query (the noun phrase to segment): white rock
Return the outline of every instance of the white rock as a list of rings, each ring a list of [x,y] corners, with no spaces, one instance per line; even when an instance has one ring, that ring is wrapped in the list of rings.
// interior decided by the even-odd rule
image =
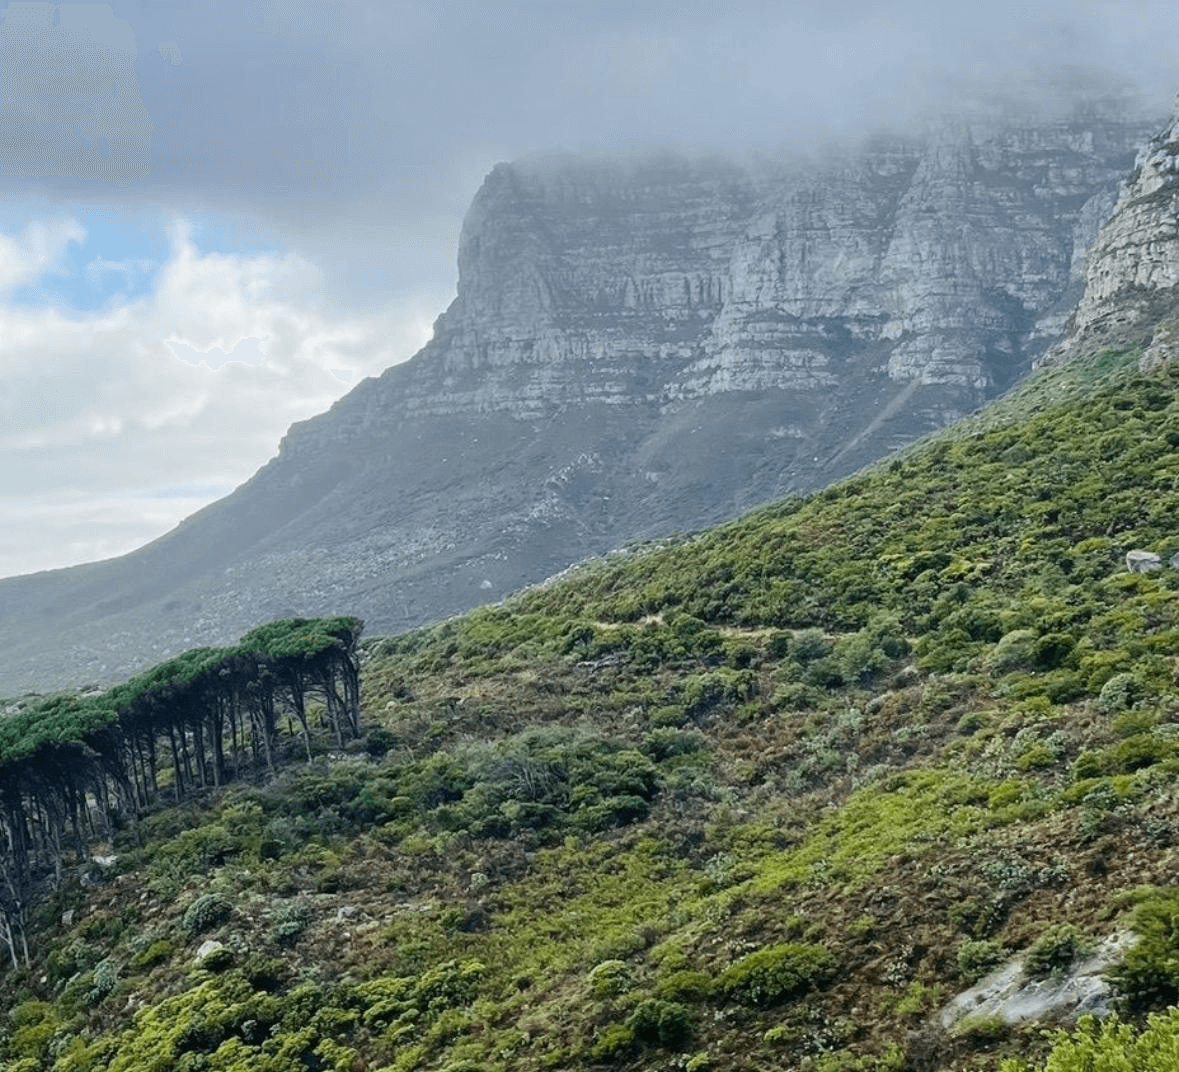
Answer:
[[[198,962],[203,960],[211,954],[223,949],[225,944],[220,941],[211,939],[203,942],[198,949],[194,959]]]
[[[1126,553],[1126,566],[1130,572],[1143,573],[1161,569],[1162,561],[1159,555],[1145,550],[1135,549]]]
[[[952,999],[939,1014],[940,1025],[947,1030],[966,1017],[982,1019],[998,1018],[1008,1025],[1031,1020],[1070,1021],[1087,1012],[1100,1017],[1108,1014],[1112,988],[1103,974],[1119,961],[1125,951],[1137,942],[1137,936],[1129,932],[1120,932],[1103,941],[1090,956],[1075,965],[1065,977],[1030,980],[1024,976],[1024,957],[1016,958],[987,976],[973,987]]]

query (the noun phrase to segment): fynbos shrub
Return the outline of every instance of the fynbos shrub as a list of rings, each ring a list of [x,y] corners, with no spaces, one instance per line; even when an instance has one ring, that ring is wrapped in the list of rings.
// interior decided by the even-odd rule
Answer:
[[[787,943],[769,947],[752,953],[733,964],[721,974],[718,983],[720,991],[731,999],[747,1005],[764,1007],[776,1004],[820,986],[834,973],[835,960],[825,946],[811,943]]]
[[[217,893],[210,893],[198,897],[187,909],[183,918],[183,926],[190,936],[198,935],[225,921],[232,911],[232,904],[224,895]]]

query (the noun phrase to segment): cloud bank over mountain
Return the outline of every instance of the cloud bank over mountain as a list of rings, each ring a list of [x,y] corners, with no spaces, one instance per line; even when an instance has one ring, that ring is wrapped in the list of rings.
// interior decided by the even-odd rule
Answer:
[[[282,2],[221,5],[7,3],[0,14],[0,311],[0,499],[9,519],[0,548],[0,576],[129,551],[238,483],[272,455],[287,424],[323,409],[359,380],[415,353],[453,295],[459,226],[470,198],[494,163],[541,150],[611,151],[665,146],[697,153],[805,154],[878,128],[903,129],[950,110],[1051,108],[1081,92],[1117,95],[1144,114],[1164,114],[1179,80],[1170,44],[1171,9],[1163,3],[930,3],[735,3],[537,4],[525,0]]]

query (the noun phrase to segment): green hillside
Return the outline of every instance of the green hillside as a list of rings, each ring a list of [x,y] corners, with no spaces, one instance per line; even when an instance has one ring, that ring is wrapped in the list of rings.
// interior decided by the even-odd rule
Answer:
[[[236,763],[207,779],[197,746],[222,707],[191,719],[155,714],[151,761],[122,807],[110,800],[81,857],[48,803],[9,823],[62,869],[43,868],[27,929],[29,960],[0,970],[0,1066],[13,1072],[106,1070],[447,1070],[451,1072],[546,1069],[811,1070],[1053,1069],[1179,1068],[1179,907],[1175,847],[1179,840],[1179,569],[1129,573],[1126,551],[1179,552],[1179,368],[1140,376],[1133,355],[1109,355],[1032,376],[1014,395],[955,429],[820,494],[781,503],[665,547],[618,553],[491,608],[402,636],[369,639],[361,649],[359,738],[341,732],[330,691],[309,684],[296,718],[277,686],[264,759],[247,719]],[[1044,1023],[977,1014],[943,1027],[940,1009],[994,968],[1021,955],[1026,978],[1052,982],[1116,934],[1124,945],[1111,969],[1116,1017],[1057,1035]],[[48,731],[71,701],[29,699],[0,735],[1,805],[43,746],[98,750],[86,721],[70,741]],[[280,644],[248,673],[275,675],[303,650]],[[92,708],[121,719],[118,694]],[[207,652],[191,664],[229,666]]]

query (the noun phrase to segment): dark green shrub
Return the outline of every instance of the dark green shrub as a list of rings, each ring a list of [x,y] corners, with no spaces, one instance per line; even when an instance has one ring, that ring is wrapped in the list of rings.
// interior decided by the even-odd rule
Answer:
[[[1057,757],[1054,751],[1044,742],[1036,742],[1026,751],[1017,756],[1015,764],[1019,770],[1024,771],[1043,769],[1054,765],[1057,761]]]
[[[987,724],[989,720],[988,716],[980,712],[970,711],[960,717],[956,725],[956,731],[960,734],[966,736],[972,735]]]
[[[766,652],[771,658],[780,659],[786,656],[790,650],[793,639],[793,634],[785,630],[775,630],[769,634],[766,643]]]
[[[1061,924],[1048,927],[1028,950],[1025,960],[1024,973],[1032,978],[1064,975],[1075,961],[1089,951],[1091,943],[1070,924]]]
[[[1176,1004],[1179,1000],[1179,888],[1156,888],[1144,889],[1130,919],[1131,928],[1139,935],[1139,942],[1126,951],[1120,964],[1110,973],[1128,1009],[1134,1012]]]
[[[1085,750],[1080,753],[1072,765],[1072,776],[1075,783],[1103,776],[1106,772],[1106,758],[1102,752],[1095,750]]]
[[[155,853],[151,866],[153,871],[160,873],[165,870],[182,874],[203,874],[238,854],[244,846],[243,839],[234,837],[225,826],[218,824],[207,824],[195,829],[185,830],[161,846]]]
[[[693,1015],[686,1006],[672,1002],[649,998],[641,1002],[626,1021],[626,1025],[638,1041],[672,1047],[681,1045],[690,1039],[694,1029]]]
[[[670,1002],[689,1003],[697,1003],[708,998],[713,990],[713,980],[711,976],[701,971],[681,970],[657,981],[654,987],[655,996]]]
[[[1113,713],[1129,709],[1142,697],[1144,690],[1142,684],[1133,673],[1123,672],[1114,675],[1102,685],[1098,698],[1099,707],[1106,713]]]
[[[309,923],[311,918],[310,903],[300,899],[288,902],[280,906],[273,914],[269,934],[271,940],[276,944],[286,946],[294,945]]]
[[[1075,642],[1072,637],[1062,633],[1048,633],[1038,638],[1034,644],[1032,654],[1033,665],[1038,669],[1043,670],[1054,669],[1062,665],[1074,648]]]
[[[612,1024],[602,1028],[590,1050],[592,1059],[597,1062],[609,1063],[620,1062],[629,1057],[635,1050],[636,1041],[633,1029],[623,1024]]]
[[[598,964],[588,973],[587,980],[591,990],[596,997],[605,998],[616,996],[628,991],[634,983],[630,967],[623,960],[611,959]]]
[[[821,629],[815,628],[808,628],[797,633],[789,647],[789,654],[797,662],[803,665],[825,656],[832,650],[833,644],[825,635]]]
[[[398,738],[394,733],[382,727],[371,730],[364,739],[364,747],[366,752],[375,758],[381,758],[398,745]]]
[[[680,683],[680,699],[687,714],[691,717],[698,717],[723,704],[737,703],[750,699],[756,691],[756,676],[750,671],[740,671],[725,667],[688,676]]]
[[[191,903],[183,915],[183,927],[191,938],[207,931],[228,919],[232,911],[232,903],[221,893],[209,893],[199,897]]]
[[[165,939],[161,939],[153,942],[131,959],[130,965],[133,969],[142,970],[152,967],[168,959],[173,954],[173,943]]]
[[[1110,773],[1128,773],[1154,765],[1174,755],[1175,747],[1173,742],[1160,739],[1149,733],[1145,733],[1126,738],[1107,750]]]
[[[233,950],[226,946],[219,946],[201,958],[198,965],[200,969],[212,973],[219,973],[227,970],[232,966],[236,958]]]
[[[660,762],[675,756],[695,753],[705,748],[706,741],[703,735],[696,731],[686,731],[671,727],[659,727],[644,735],[640,750],[653,761]]]
[[[717,985],[720,992],[730,999],[746,1005],[764,1007],[776,1004],[820,986],[835,973],[836,961],[824,945],[810,943],[787,943],[759,950],[734,963],[720,975]]]
[[[51,951],[46,960],[47,974],[51,982],[63,981],[78,973],[94,966],[101,958],[101,951],[83,939],[77,937],[65,945]]]
[[[1037,638],[1035,633],[1028,629],[1018,629],[1005,634],[997,643],[987,657],[986,662],[988,669],[994,674],[1004,674],[1023,669],[1030,669],[1034,663]]]
[[[107,957],[97,963],[92,973],[90,987],[85,997],[86,1006],[92,1006],[98,1003],[113,990],[118,980],[120,965],[112,958]]]
[[[819,706],[823,699],[823,693],[812,686],[799,681],[786,683],[775,690],[772,699],[773,706],[780,710],[808,710]]]
[[[1121,738],[1126,738],[1150,732],[1159,723],[1159,714],[1155,711],[1138,709],[1124,711],[1112,719],[1111,726],[1114,732]]]
[[[1007,950],[997,941],[986,939],[981,940],[965,939],[959,945],[957,951],[957,960],[960,972],[965,980],[970,983],[976,982],[1000,964],[1007,955]]]

